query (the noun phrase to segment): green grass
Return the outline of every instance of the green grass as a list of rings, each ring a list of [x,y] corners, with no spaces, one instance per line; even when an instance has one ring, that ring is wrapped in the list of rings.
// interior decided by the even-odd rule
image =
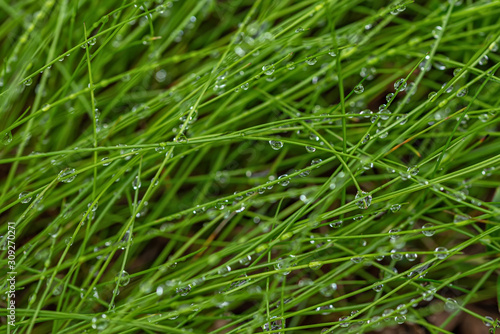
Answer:
[[[0,135],[0,220],[2,278],[0,308],[2,332],[13,333],[366,333],[391,326],[403,334],[416,326],[430,333],[452,333],[457,318],[485,321],[480,330],[495,332],[500,304],[500,224],[499,83],[500,2],[496,1],[313,1],[138,1],[0,1]],[[7,222],[15,222],[16,326],[7,326],[6,276],[8,271]],[[440,323],[428,316],[440,313]]]

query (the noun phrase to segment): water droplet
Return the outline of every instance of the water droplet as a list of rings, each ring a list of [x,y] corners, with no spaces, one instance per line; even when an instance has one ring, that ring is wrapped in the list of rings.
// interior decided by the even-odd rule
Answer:
[[[252,259],[250,255],[246,255],[248,256],[245,256],[239,260],[239,263],[243,265],[248,265]]]
[[[243,90],[248,90],[249,86],[249,85],[248,81],[247,83],[242,84],[240,88]]]
[[[363,144],[367,143],[370,139],[370,135],[368,134],[363,138],[362,143]]]
[[[381,284],[380,284],[375,286],[374,285],[373,289],[375,292],[379,292],[383,290],[383,286],[385,285]]]
[[[396,249],[392,249],[394,250],[391,250],[391,258],[394,260],[398,261],[402,260],[403,256],[403,255],[399,253],[398,254]]]
[[[340,221],[333,222],[329,224],[330,227],[335,228],[340,228],[342,226],[343,222],[342,220],[338,220]]]
[[[448,83],[446,82],[442,84],[441,89],[444,89],[446,93],[450,93],[452,92],[454,87],[452,86],[454,85],[451,85],[448,87],[446,89],[444,88],[446,87]]]
[[[312,167],[314,165],[316,165],[322,162],[322,159],[321,159],[317,158],[319,159],[313,159],[311,162]]]
[[[422,233],[423,234],[428,237],[430,237],[434,235],[435,234],[435,230],[423,230]],[[435,226],[431,223],[428,223],[424,225],[423,224],[422,229],[424,229],[431,228]]]
[[[487,55],[485,55],[481,57],[478,62],[480,66],[481,65],[485,65],[487,64],[489,59]]]
[[[294,31],[297,33],[304,32],[304,28],[300,27],[299,27]]]
[[[275,70],[275,68],[273,64],[269,65],[264,65],[262,68],[262,70],[265,72],[263,73],[269,76],[273,74]]]
[[[406,259],[411,262],[415,261],[417,258],[418,257],[416,253],[409,253],[405,254]]]
[[[309,65],[311,65],[311,66],[316,64],[317,62],[317,58],[315,57],[311,57],[313,58],[306,59],[306,63]]]
[[[312,153],[313,153],[317,150],[316,149],[315,147],[308,146],[304,147],[306,148],[307,152]]]
[[[24,81],[24,85],[26,86],[30,86],[31,85],[33,81],[32,78],[28,78],[28,79]]]
[[[439,247],[435,248],[435,256],[439,259],[445,259],[448,255],[448,250],[444,247]]]
[[[72,246],[73,244],[73,238],[71,237],[67,237],[65,240],[65,244],[68,246]]]
[[[26,204],[29,203],[31,201],[32,197],[30,196],[29,197],[26,197],[27,195],[31,194],[29,192],[22,192],[19,194],[19,199],[21,199],[21,203]],[[23,197],[26,197],[26,198],[23,198]],[[21,199],[22,197],[23,199]]]
[[[179,287],[176,289],[176,293],[182,296],[185,296],[189,294],[191,290],[191,285],[187,284],[189,285],[187,285],[183,287]]]
[[[109,324],[109,320],[108,320],[106,315],[104,314],[101,315],[96,317],[93,317],[92,320],[92,325],[91,323],[92,328],[98,330],[98,331],[102,331],[106,329],[107,328]]]
[[[282,179],[282,181],[278,181],[278,184],[282,186],[286,186],[290,183],[290,179],[288,179],[288,175],[286,174],[284,174],[280,176],[279,175],[278,180]]]
[[[459,90],[456,95],[458,97],[462,97],[466,95],[467,95],[468,91],[468,89],[467,88],[463,88]]]
[[[355,86],[353,90],[356,94],[360,94],[364,92],[364,86],[361,84],[359,84]]]
[[[444,307],[445,311],[450,312],[450,313],[458,309],[458,305],[457,301],[451,298],[447,298],[447,300],[445,303]]]
[[[361,209],[366,209],[371,205],[372,197],[372,196],[367,193],[363,191],[358,191],[355,197],[357,207]]]
[[[360,114],[361,115],[365,118],[370,118],[373,113],[371,110],[367,109],[360,111],[359,115]]]
[[[352,256],[351,261],[356,264],[360,263],[365,259],[362,257],[353,257]]]
[[[485,320],[482,322],[484,323],[486,327],[492,327],[492,324],[490,323],[494,323],[494,319],[490,316],[485,316]]]
[[[73,181],[76,177],[76,170],[72,168],[67,168],[65,169],[60,171],[60,172],[58,175],[58,179],[60,182],[69,183]]]
[[[390,93],[386,95],[386,99],[387,103],[391,102],[391,101],[393,98],[395,94],[394,93]]]
[[[233,269],[229,266],[223,266],[218,270],[218,274],[223,276],[227,276],[231,271]]]
[[[136,190],[140,188],[141,186],[141,182],[139,176],[136,176],[132,183],[132,186],[134,190]]]
[[[5,145],[7,145],[12,142],[12,133],[9,131],[4,133],[2,139],[2,143]]]
[[[392,212],[396,212],[400,210],[401,209],[401,205],[399,204],[396,204],[392,205],[390,209],[391,209]]]
[[[332,283],[320,289],[320,293],[324,296],[327,297],[331,297],[333,294],[337,289],[337,285],[336,283]]]
[[[279,150],[283,147],[283,143],[280,141],[270,140],[269,143],[271,147],[275,150]]]
[[[109,158],[107,157],[105,157],[100,160],[104,163],[102,163],[103,166],[107,166],[110,165],[111,162],[107,160],[109,160]]]
[[[174,139],[175,142],[180,143],[187,143],[188,141],[187,136],[186,138],[185,134],[181,133]]]
[[[350,323],[347,320],[350,318],[347,316],[343,316],[339,318],[339,323],[340,327],[346,328],[349,327]]]
[[[407,171],[408,175],[413,176],[414,176],[418,175],[419,171],[419,170],[418,166],[414,165],[409,167],[408,167]]]
[[[432,91],[432,93],[431,91],[428,95],[428,100],[432,100],[437,94],[437,93]]]
[[[437,26],[432,30],[432,34],[435,39],[438,39],[440,36],[443,30],[444,29],[440,26]]]
[[[406,90],[407,84],[404,78],[402,78],[400,79],[394,83],[394,88],[395,90],[401,92]]]
[[[127,271],[124,270],[120,272],[115,276],[115,283],[116,283],[120,286],[124,286],[128,285],[130,281],[130,277]]]
[[[310,268],[316,270],[314,269],[318,269],[322,266],[322,262],[320,261],[313,261],[308,264]]]
[[[471,217],[467,215],[464,215],[458,214],[456,215],[455,215],[454,219],[454,223],[459,223],[463,221],[465,221],[471,219]]]
[[[396,316],[394,319],[398,324],[402,324],[406,321],[406,317],[403,315],[398,315],[400,316]]]

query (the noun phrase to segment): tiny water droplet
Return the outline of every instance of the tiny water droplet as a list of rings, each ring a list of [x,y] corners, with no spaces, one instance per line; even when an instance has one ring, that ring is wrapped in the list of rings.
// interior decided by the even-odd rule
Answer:
[[[33,81],[32,78],[28,78],[28,79],[24,81],[24,85],[26,86],[30,86],[31,85]]]

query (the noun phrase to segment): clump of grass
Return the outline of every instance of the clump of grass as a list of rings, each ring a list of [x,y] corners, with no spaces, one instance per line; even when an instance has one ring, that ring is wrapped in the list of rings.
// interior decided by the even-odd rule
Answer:
[[[7,222],[16,222],[16,326],[1,324],[10,333],[80,333],[91,330],[106,333],[285,333],[360,333],[392,327],[407,333],[419,327],[431,333],[452,333],[459,314],[465,319],[483,321],[484,330],[500,327],[497,319],[500,258],[498,121],[499,99],[499,2],[426,1],[422,2],[290,1],[78,1],[0,3],[2,60],[0,72],[1,134],[1,235],[7,235]],[[7,315],[6,285],[2,283],[1,316]],[[8,253],[6,238],[2,238],[2,263],[7,269]]]

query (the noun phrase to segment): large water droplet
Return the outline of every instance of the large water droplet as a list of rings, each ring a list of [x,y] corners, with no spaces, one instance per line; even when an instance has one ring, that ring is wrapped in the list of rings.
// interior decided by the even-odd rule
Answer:
[[[140,188],[141,186],[141,182],[139,176],[136,176],[132,183],[132,186],[134,190],[136,190]]]
[[[105,314],[102,314],[102,315],[95,317],[92,318],[92,325],[91,323],[92,328],[98,330],[98,331],[102,331],[106,329],[107,328],[109,324],[109,320]]]
[[[316,64],[317,62],[317,58],[315,57],[311,57],[313,58],[306,59],[306,63],[309,65],[311,65],[311,66]]]
[[[21,203],[26,204],[30,202],[32,198],[31,196],[27,197],[25,197],[31,193],[28,192],[21,192],[19,195],[19,199],[21,199]],[[26,198],[23,198],[24,197]]]
[[[12,142],[12,134],[9,130],[8,132],[5,132],[2,137],[2,143],[5,145],[7,145]]]
[[[279,175],[278,180],[282,179],[282,181],[279,181],[278,184],[282,186],[286,186],[290,183],[290,179],[288,179],[288,175],[286,174],[284,174],[280,176]]]
[[[122,271],[118,273],[115,277],[115,282],[120,286],[125,286],[129,284],[130,280],[130,276],[127,271],[123,270]]]
[[[435,234],[435,230],[423,230],[422,233],[423,234],[428,237],[430,237],[434,235]],[[428,223],[424,225],[423,224],[422,229],[424,229],[431,228],[435,226],[431,223]]]
[[[283,143],[281,141],[271,140],[270,139],[269,143],[271,147],[275,150],[279,150],[283,147]]]
[[[65,169],[60,171],[60,172],[58,175],[58,179],[60,182],[69,183],[73,181],[76,177],[76,170],[72,168],[67,168]]]
[[[360,94],[364,92],[364,86],[361,84],[359,84],[355,86],[353,90],[356,94]]]
[[[363,191],[358,191],[355,197],[356,203],[357,206],[361,209],[367,209],[371,204],[372,200],[372,196],[367,193]]]
[[[448,256],[448,252],[447,248],[443,247],[438,247],[436,248],[435,249],[435,256],[439,259],[444,259]]]
[[[275,70],[275,68],[273,64],[269,65],[264,65],[262,68],[262,70],[265,72],[263,73],[269,76],[273,74]]]
[[[405,91],[406,87],[407,87],[407,83],[406,83],[405,79],[402,78],[400,79],[394,83],[394,88],[395,90],[400,92]]]

